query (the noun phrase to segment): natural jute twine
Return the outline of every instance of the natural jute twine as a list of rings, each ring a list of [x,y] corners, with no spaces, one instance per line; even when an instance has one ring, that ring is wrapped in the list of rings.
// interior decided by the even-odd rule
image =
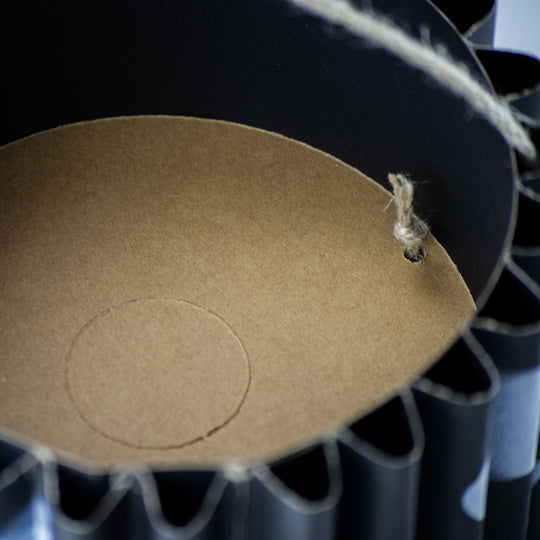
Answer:
[[[413,262],[418,262],[425,258],[426,254],[423,245],[423,243],[429,234],[429,228],[425,221],[418,217],[413,210],[414,186],[410,179],[405,175],[401,173],[388,173],[388,179],[393,189],[394,196],[393,200],[396,206],[397,215],[397,219],[394,224],[394,236],[405,248],[404,254],[406,258]]]
[[[463,65],[436,51],[429,44],[414,38],[383,17],[357,9],[344,0],[289,0],[294,4],[346,29],[354,35],[363,38],[395,55],[413,67],[421,70],[447,89],[465,100],[475,112],[487,120],[497,129],[510,145],[516,149],[532,162],[536,160],[536,150],[526,131],[515,118],[507,102],[491,93],[475,80]]]

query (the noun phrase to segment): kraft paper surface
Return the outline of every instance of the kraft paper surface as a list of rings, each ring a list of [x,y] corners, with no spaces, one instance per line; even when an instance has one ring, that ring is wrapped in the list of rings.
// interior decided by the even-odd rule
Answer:
[[[136,461],[158,464],[212,464],[231,458],[254,459],[275,457],[342,425],[375,407],[428,368],[448,346],[474,311],[474,301],[453,262],[432,236],[426,243],[427,258],[419,264],[409,262],[392,234],[395,212],[390,193],[355,169],[311,147],[268,132],[224,122],[178,117],[131,117],[76,124],[37,134],[0,149],[1,223],[0,424],[61,453],[102,465]]]

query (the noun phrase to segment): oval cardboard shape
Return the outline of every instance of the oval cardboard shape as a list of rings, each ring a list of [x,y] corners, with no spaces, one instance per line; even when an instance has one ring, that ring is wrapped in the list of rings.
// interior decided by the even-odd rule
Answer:
[[[0,417],[4,425],[59,450],[103,465],[135,460],[153,463],[216,463],[230,458],[257,459],[280,455],[371,410],[429,367],[455,338],[475,309],[464,281],[441,245],[431,236],[426,243],[427,259],[417,264],[408,261],[392,234],[395,213],[390,193],[358,171],[326,153],[282,136],[233,123],[182,117],[147,116],[109,119],[71,125],[34,135],[0,149],[3,306],[0,339],[4,353]]]

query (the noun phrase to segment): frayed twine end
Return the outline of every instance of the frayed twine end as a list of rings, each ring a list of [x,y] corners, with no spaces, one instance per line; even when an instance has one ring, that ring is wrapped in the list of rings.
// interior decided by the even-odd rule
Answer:
[[[423,244],[429,234],[429,227],[426,222],[417,216],[413,210],[414,186],[411,180],[404,173],[388,173],[388,180],[392,186],[394,195],[393,200],[396,206],[397,216],[394,226],[394,236],[405,248],[404,254],[407,259],[413,262],[419,262],[425,258],[426,254]]]

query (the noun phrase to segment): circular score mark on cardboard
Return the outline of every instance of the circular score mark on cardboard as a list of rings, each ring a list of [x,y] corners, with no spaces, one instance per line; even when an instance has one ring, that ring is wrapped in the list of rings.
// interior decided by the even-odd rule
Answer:
[[[107,438],[136,448],[163,449],[179,448],[198,442],[218,431],[234,418],[243,404],[250,385],[249,358],[239,338],[223,319],[203,308],[182,300],[149,298],[129,301],[106,310],[88,322],[74,338],[67,358],[66,381],[71,400],[82,418],[89,426]]]

